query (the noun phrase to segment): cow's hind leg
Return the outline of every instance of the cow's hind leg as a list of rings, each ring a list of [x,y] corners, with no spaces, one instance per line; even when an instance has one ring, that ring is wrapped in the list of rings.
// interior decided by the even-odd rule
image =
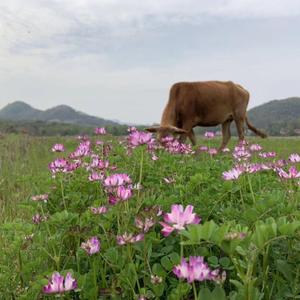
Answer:
[[[228,120],[223,123],[222,124],[222,143],[218,150],[219,151],[223,150],[225,148],[229,141],[231,136],[230,127],[232,120],[231,118],[230,120]]]

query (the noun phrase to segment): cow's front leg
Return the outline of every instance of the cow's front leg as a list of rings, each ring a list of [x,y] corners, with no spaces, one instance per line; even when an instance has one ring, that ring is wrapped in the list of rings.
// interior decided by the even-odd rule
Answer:
[[[227,146],[228,142],[229,141],[231,136],[230,127],[232,120],[228,120],[223,123],[222,124],[222,143],[218,150],[219,152],[221,151]]]

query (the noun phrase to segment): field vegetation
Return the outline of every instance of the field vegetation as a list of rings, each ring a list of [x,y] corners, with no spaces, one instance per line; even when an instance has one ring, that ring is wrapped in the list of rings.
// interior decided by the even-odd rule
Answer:
[[[266,140],[248,137],[247,144],[238,144],[234,138],[226,151],[216,154],[215,147],[220,144],[220,138],[209,134],[200,138],[196,147],[180,143],[170,138],[165,139],[163,146],[159,145],[151,135],[130,127],[127,137],[118,138],[105,134],[105,130],[99,128],[89,137],[32,137],[26,134],[2,135],[0,142],[0,299],[146,299],[182,299],[219,300],[300,299],[300,232],[299,189],[300,173],[299,138],[270,138]]]

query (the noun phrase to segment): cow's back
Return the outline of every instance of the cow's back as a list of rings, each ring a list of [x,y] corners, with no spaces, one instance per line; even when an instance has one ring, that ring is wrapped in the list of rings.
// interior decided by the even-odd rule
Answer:
[[[169,102],[172,102],[176,110],[177,117],[184,122],[188,121],[204,126],[213,126],[222,123],[232,115],[235,108],[241,105],[242,101],[247,107],[249,96],[248,92],[240,86],[230,81],[226,82],[218,81],[205,81],[201,82],[180,82],[173,85],[171,89]]]

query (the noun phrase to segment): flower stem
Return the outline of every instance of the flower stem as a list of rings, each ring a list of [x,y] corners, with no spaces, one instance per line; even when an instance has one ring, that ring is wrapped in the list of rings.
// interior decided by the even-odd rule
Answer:
[[[196,289],[195,283],[193,280],[192,284],[193,288],[194,298],[196,300],[198,300],[197,290]]]

